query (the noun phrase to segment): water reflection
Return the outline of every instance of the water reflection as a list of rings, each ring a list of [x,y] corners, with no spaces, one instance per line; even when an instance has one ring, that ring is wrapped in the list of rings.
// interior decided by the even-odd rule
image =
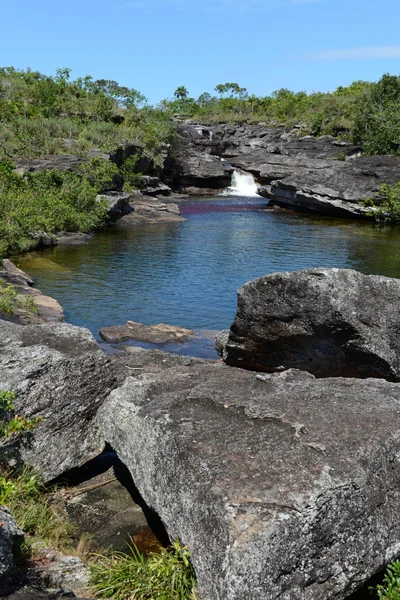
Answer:
[[[341,267],[354,268],[363,272],[400,277],[400,234],[397,228],[380,229],[373,224],[298,215],[280,210],[262,209],[264,202],[219,199],[215,202],[187,203],[182,208],[186,222],[138,227],[130,230],[108,230],[100,234],[86,246],[57,248],[22,256],[17,263],[29,273],[43,292],[55,297],[64,307],[68,321],[88,327],[96,336],[100,327],[123,323],[130,319],[149,324],[163,322],[199,330],[223,329],[230,326],[236,310],[236,290],[246,281],[275,271],[291,271],[311,267]]]

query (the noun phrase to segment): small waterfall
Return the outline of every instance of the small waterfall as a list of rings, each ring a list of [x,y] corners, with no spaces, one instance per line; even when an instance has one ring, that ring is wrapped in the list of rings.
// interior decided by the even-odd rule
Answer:
[[[222,195],[236,196],[247,197],[260,197],[257,193],[257,185],[253,176],[249,173],[241,171],[236,170],[232,173],[231,186],[223,191]]]

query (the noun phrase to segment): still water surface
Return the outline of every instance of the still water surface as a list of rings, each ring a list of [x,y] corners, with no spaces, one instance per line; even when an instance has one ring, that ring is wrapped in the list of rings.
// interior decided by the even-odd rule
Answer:
[[[241,198],[217,199],[185,202],[180,211],[187,221],[143,226],[127,230],[109,229],[97,235],[87,246],[55,248],[22,256],[17,261],[20,267],[31,275],[42,292],[55,298],[62,304],[68,322],[88,327],[99,340],[98,328],[134,320],[148,325],[162,322],[186,327],[199,331],[198,340],[181,350],[203,356],[213,356],[213,334],[208,331],[229,328],[236,313],[236,290],[247,281],[276,271],[291,271],[312,267],[343,267],[400,278],[400,234],[397,228],[379,228],[373,224],[301,215],[274,209],[265,209],[265,201]]]

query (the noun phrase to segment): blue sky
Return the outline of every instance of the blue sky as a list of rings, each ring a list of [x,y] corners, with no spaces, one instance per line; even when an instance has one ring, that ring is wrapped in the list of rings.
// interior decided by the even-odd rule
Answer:
[[[61,3],[56,0],[17,0],[13,3],[3,1],[1,12],[0,65],[39,70],[47,74],[54,74],[57,67],[71,67],[73,78],[90,74],[95,78],[115,79],[121,84],[136,88],[154,103],[171,96],[178,85],[185,85],[194,98],[206,91],[212,92],[217,83],[237,82],[251,93],[266,95],[283,86],[298,91],[327,91],[357,79],[376,80],[385,72],[400,74],[400,0],[113,0],[69,0]]]

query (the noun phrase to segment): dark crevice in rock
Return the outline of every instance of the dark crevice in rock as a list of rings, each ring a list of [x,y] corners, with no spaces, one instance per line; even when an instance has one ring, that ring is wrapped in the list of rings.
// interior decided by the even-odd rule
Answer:
[[[162,546],[168,546],[170,543],[169,537],[161,520],[157,513],[146,504],[136,486],[127,468],[121,461],[113,449],[107,444],[102,453],[80,467],[75,468],[65,473],[53,482],[64,485],[62,486],[75,487],[88,482],[96,481],[99,476],[111,472],[114,477],[117,481],[129,494],[134,504],[140,508],[144,516],[143,521],[147,522],[148,528]],[[129,527],[122,524],[120,528],[122,537],[128,538],[133,537],[129,531]],[[127,548],[122,538],[122,545],[121,549]],[[93,488],[97,485],[102,488],[102,484],[94,483]],[[122,536],[123,532],[127,535]],[[96,545],[96,538],[94,542]]]

